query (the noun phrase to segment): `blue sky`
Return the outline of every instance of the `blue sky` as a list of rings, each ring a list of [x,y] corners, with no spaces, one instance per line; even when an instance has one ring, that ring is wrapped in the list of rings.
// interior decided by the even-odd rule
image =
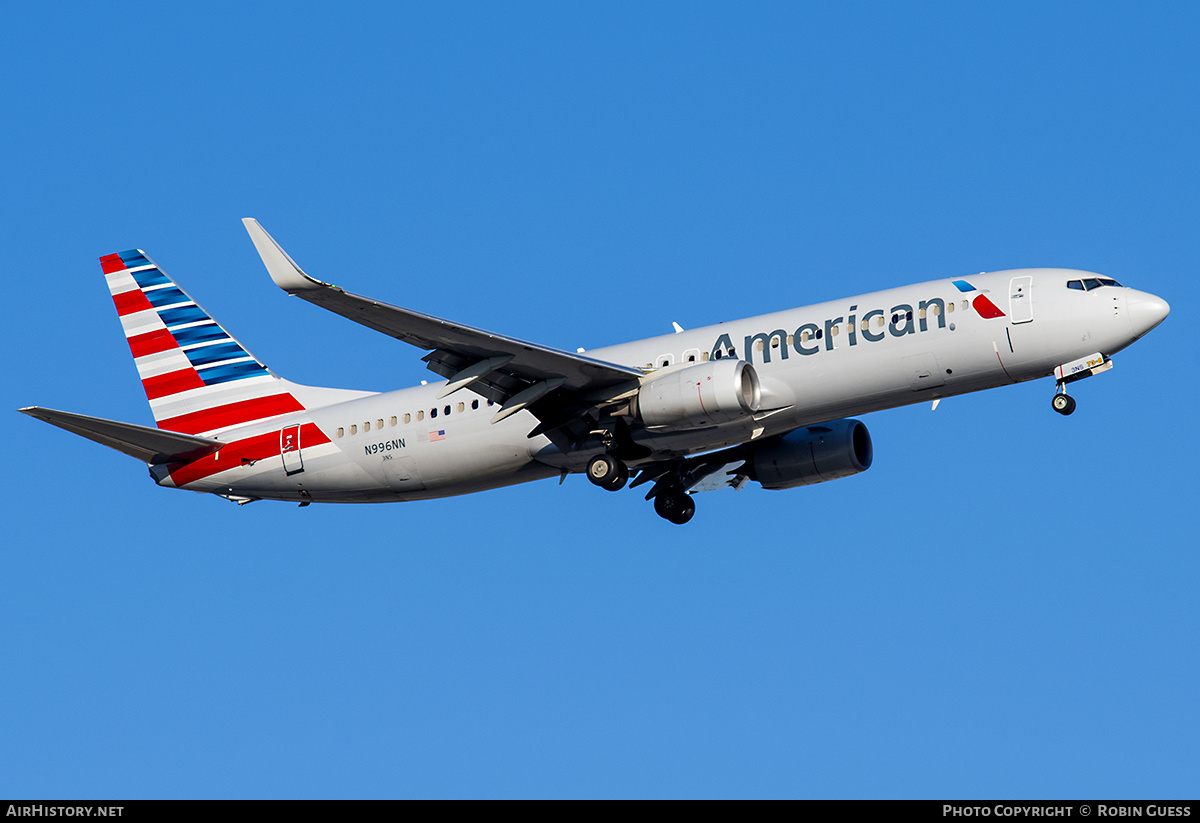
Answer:
[[[137,462],[10,411],[2,491],[6,540],[0,553],[0,796],[79,797],[507,796],[1196,797],[1200,675],[1194,359],[1199,173],[1200,14],[1193,4],[754,4],[438,4],[208,4],[201,9],[65,3],[6,7],[8,41],[0,59],[0,206],[7,258],[5,408],[41,405],[146,424],[151,423],[96,257],[140,246],[275,372],[301,383],[384,390],[427,379],[418,351],[284,295],[269,281],[238,219],[254,215],[310,273],[380,299],[566,349],[597,346],[923,280],[1041,264],[1097,270],[1171,302],[1169,321],[1078,388],[1075,416],[1054,415],[1049,380],[868,416],[876,462],[864,475],[807,489],[704,494],[688,528],[660,521],[637,492],[603,493],[578,476],[444,501],[365,507],[249,505],[155,488]]]

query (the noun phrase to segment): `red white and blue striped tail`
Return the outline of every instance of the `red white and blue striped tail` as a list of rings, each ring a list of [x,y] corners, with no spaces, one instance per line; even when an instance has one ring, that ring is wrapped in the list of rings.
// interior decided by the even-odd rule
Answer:
[[[292,386],[271,373],[139,249],[102,256],[100,261],[158,428],[190,434],[207,435],[284,414],[301,411],[305,408],[290,391]]]

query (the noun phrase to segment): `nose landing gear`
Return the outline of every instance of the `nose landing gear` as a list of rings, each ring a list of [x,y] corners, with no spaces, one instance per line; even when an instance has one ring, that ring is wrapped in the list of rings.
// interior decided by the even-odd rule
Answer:
[[[1066,385],[1103,372],[1112,368],[1112,361],[1101,352],[1097,352],[1083,358],[1055,367],[1054,374],[1056,381],[1056,393],[1052,400],[1052,408],[1057,412],[1065,416],[1074,412],[1076,408],[1076,401],[1066,394]]]
[[[1076,401],[1062,390],[1062,386],[1059,386],[1060,391],[1052,399],[1052,408],[1057,412],[1065,416],[1073,413],[1076,408]]]

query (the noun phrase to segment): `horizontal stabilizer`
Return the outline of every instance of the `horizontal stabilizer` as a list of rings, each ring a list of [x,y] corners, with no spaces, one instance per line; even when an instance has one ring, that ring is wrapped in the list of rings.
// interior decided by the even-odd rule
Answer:
[[[213,453],[225,445],[221,441],[126,423],[38,407],[26,407],[17,411],[41,420],[151,464],[192,461]]]

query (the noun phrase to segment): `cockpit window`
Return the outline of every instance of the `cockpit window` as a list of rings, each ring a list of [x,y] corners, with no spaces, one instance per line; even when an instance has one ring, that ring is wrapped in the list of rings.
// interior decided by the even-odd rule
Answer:
[[[1080,280],[1074,280],[1068,281],[1067,286],[1070,289],[1088,291],[1107,286],[1112,287],[1123,287],[1120,283],[1113,279],[1109,278],[1088,278]]]

